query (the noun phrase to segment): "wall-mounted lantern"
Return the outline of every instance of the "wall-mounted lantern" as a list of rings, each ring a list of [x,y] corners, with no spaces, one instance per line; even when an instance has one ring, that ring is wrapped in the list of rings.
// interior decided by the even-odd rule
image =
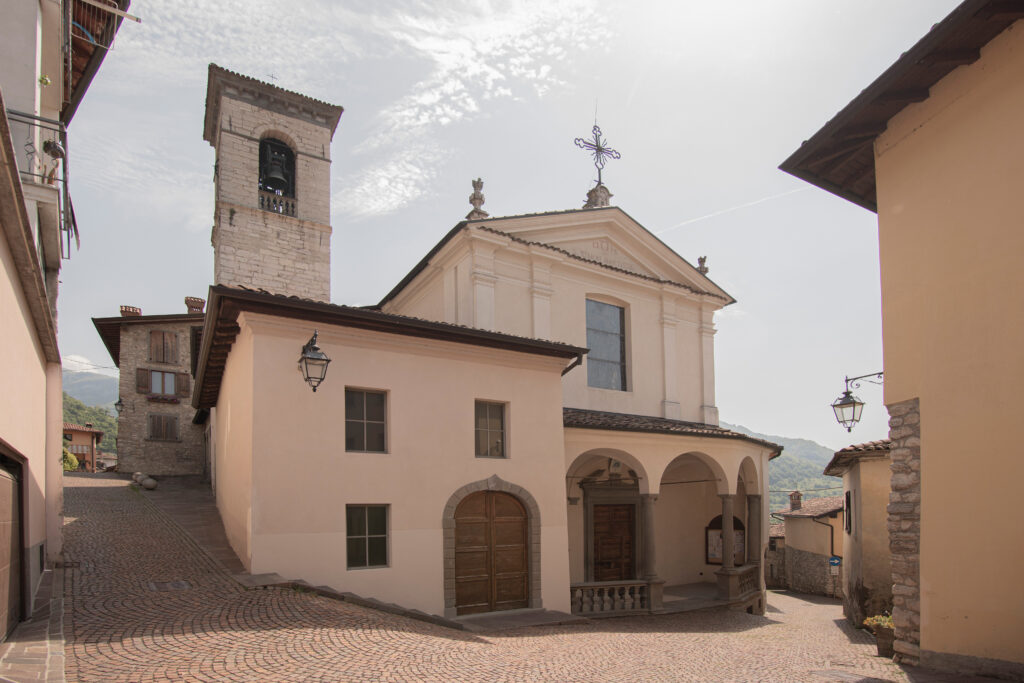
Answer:
[[[311,338],[303,347],[298,363],[305,380],[312,388],[314,392],[325,377],[328,365],[332,361],[317,345],[318,330],[315,330]]]
[[[875,384],[881,384],[884,373],[878,372],[851,378],[845,378],[845,389],[842,395],[835,400],[831,405],[838,422],[850,432],[853,426],[860,421],[864,405],[862,401],[852,393],[851,386],[855,389],[861,386],[860,381],[865,381]]]
[[[120,396],[117,401],[114,405],[116,411],[119,416],[121,415],[125,407],[123,400]]]

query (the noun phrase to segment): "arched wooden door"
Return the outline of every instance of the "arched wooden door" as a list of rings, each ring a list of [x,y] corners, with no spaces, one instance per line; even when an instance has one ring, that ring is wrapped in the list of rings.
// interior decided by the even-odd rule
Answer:
[[[526,510],[519,500],[510,494],[494,491],[482,491],[471,495],[462,500],[455,511],[455,561],[456,611],[460,615],[528,607],[529,583],[529,530]]]

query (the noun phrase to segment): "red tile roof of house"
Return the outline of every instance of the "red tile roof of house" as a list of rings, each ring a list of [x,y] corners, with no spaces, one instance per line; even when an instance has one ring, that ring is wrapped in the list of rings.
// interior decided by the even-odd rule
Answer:
[[[804,499],[801,506],[798,510],[793,511],[788,507],[778,511],[775,514],[785,517],[820,517],[825,516],[831,513],[843,510],[843,496],[831,496],[828,497]]]
[[[103,435],[102,431],[94,428],[81,425],[73,423],[63,422],[63,431],[75,431],[95,433]]]
[[[824,470],[824,474],[830,476],[842,476],[850,466],[861,459],[886,457],[892,446],[892,441],[885,439],[847,446],[836,452]]]

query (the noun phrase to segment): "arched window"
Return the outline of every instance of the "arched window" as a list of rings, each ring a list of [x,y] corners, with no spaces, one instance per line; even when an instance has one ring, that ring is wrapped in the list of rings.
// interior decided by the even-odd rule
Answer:
[[[259,155],[259,190],[283,197],[295,198],[295,159],[293,151],[282,141],[272,138],[265,138],[260,142]]]

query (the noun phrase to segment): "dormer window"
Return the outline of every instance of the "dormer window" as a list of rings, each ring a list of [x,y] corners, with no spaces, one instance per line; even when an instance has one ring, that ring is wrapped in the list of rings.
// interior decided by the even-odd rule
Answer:
[[[280,197],[295,198],[295,163],[294,154],[289,146],[279,140],[271,138],[265,138],[260,142],[259,157],[259,189],[263,192],[271,193]]]

